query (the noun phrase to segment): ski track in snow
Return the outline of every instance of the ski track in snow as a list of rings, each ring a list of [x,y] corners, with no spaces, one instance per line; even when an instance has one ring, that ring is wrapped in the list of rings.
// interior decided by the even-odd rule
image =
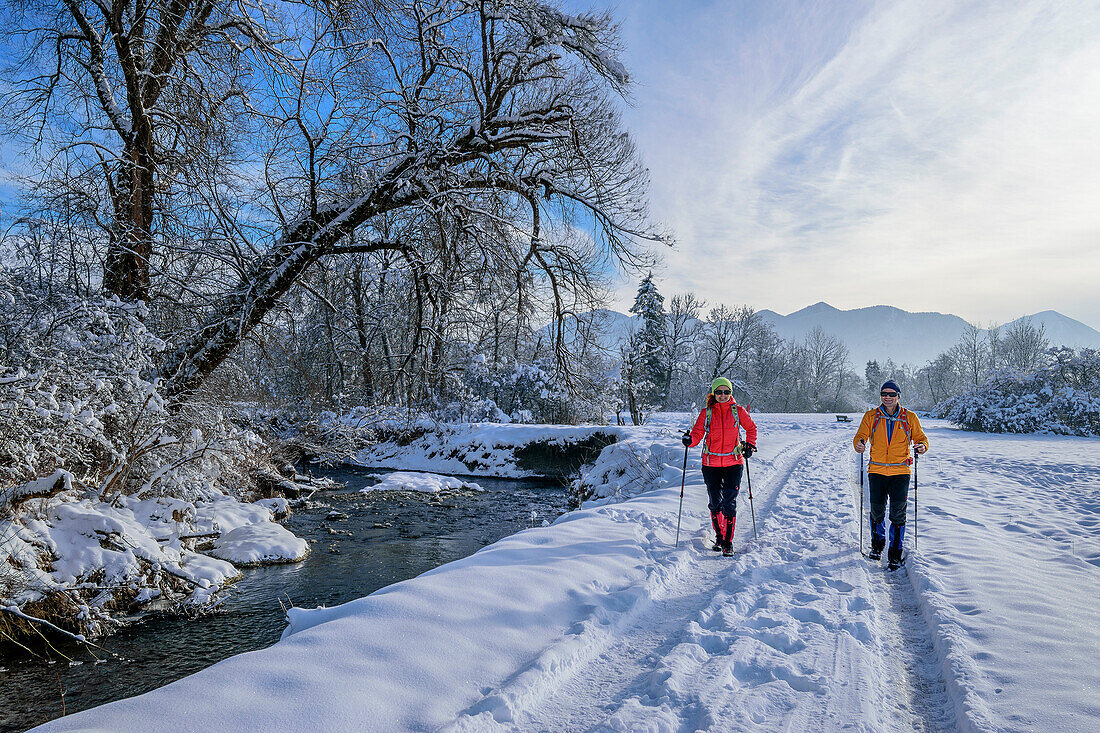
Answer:
[[[614,606],[597,608],[565,638],[496,688],[483,688],[483,697],[446,729],[460,731],[505,730],[677,731],[786,729],[791,730],[953,730],[958,723],[929,630],[905,568],[891,574],[858,554],[858,490],[828,477],[846,476],[850,452],[834,438],[788,446],[770,461],[753,459],[759,539],[754,539],[745,480],[738,500],[737,556],[727,559],[710,550],[710,529],[684,532],[689,548],[674,557],[674,564],[655,562],[646,587]],[[640,532],[649,533],[645,515],[612,505],[605,510],[621,521],[641,522]]]

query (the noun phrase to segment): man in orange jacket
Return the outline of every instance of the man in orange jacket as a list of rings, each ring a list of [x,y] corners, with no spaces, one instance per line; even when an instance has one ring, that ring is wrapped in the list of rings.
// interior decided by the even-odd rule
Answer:
[[[871,534],[871,559],[879,559],[886,542],[884,524],[886,500],[890,501],[890,542],[888,560],[891,567],[899,565],[902,559],[902,543],[906,521],[907,494],[912,460],[909,447],[912,442],[916,454],[922,454],[929,448],[928,440],[916,415],[900,406],[900,390],[894,380],[887,380],[880,389],[882,404],[877,408],[866,412],[853,439],[853,446],[857,452],[863,453],[869,441],[871,450],[868,470]]]

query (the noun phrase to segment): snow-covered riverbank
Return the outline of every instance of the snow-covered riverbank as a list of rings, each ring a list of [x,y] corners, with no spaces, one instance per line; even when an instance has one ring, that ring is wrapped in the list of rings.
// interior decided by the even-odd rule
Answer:
[[[19,503],[8,519],[0,520],[0,562],[16,568],[11,590],[1,600],[37,614],[37,604],[50,607],[49,619],[92,637],[110,631],[130,613],[147,610],[199,610],[216,602],[218,592],[241,575],[239,568],[263,564],[297,562],[306,556],[310,546],[275,522],[289,510],[286,498],[246,503],[211,488],[195,492],[189,500],[159,496],[144,498],[119,494],[107,502],[72,484],[68,473],[62,472],[15,490]],[[620,437],[621,431],[598,426],[507,425],[487,424],[430,424],[412,442],[382,442],[358,453],[350,462],[359,465],[495,477],[568,476]],[[423,490],[460,489],[468,483],[446,475],[397,473],[371,490]],[[294,493],[313,488],[274,476]]]
[[[564,478],[573,475],[580,466],[596,459],[603,448],[626,434],[625,429],[615,427],[477,423],[434,425],[410,440],[397,442],[382,442],[360,451],[348,459],[353,464],[367,467],[426,471],[445,474],[509,478],[548,477]]]
[[[119,615],[142,608],[201,608],[211,603],[217,591],[240,576],[239,566],[298,561],[308,554],[310,546],[274,521],[288,511],[286,499],[271,499],[250,503],[212,492],[205,500],[186,500],[163,497],[141,498],[121,495],[109,501],[80,496],[72,490],[25,502],[7,519],[0,521],[0,549],[17,585],[9,603],[34,610],[39,598],[58,605],[57,597],[69,599],[53,620],[68,621],[67,615],[72,613],[71,625],[92,636],[111,629]]]
[[[858,496],[849,441],[853,429],[826,416],[759,415],[761,451],[751,464],[757,537],[743,491],[733,559],[707,550],[705,496],[694,451],[687,476],[680,547],[673,547],[681,477],[675,431],[687,418],[674,416],[634,432],[633,439],[663,444],[668,457],[641,494],[598,499],[546,526],[523,531],[456,562],[333,609],[294,609],[281,643],[224,662],[159,690],[50,723],[41,730],[144,730],[167,719],[175,730],[360,730],[367,720],[373,729],[534,730],[552,729],[665,730],[839,729],[1093,730],[1100,719],[1100,672],[1094,663],[1100,644],[1100,549],[1095,532],[1100,514],[1100,443],[1091,439],[967,434],[930,420],[932,450],[920,464],[918,547],[905,569],[890,575],[858,554]]]

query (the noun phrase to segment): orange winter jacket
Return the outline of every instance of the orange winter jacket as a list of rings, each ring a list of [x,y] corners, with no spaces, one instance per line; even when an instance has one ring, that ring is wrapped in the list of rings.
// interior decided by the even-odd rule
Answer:
[[[916,414],[899,406],[897,414],[891,415],[881,406],[866,412],[853,439],[853,447],[858,447],[860,440],[866,440],[870,444],[868,472],[889,476],[909,474],[911,461],[909,443],[923,444],[927,450],[929,443]]]
[[[740,431],[737,427],[738,422],[745,430],[747,442],[755,446],[757,437],[757,428],[748,411],[732,400],[726,404],[716,402],[711,408],[711,419],[706,444],[703,451],[702,466],[724,467],[743,464],[740,450]],[[691,432],[691,446],[697,445],[703,439],[706,426],[706,408],[699,415]],[[732,407],[737,410],[735,419]]]

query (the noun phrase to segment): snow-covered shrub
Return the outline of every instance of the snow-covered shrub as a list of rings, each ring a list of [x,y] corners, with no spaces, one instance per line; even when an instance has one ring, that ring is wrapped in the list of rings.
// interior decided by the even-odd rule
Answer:
[[[629,439],[609,445],[603,449],[592,466],[570,484],[570,492],[575,499],[582,502],[592,499],[625,500],[656,486],[665,464],[674,463],[679,453],[661,442]]]
[[[534,359],[529,364],[506,358],[495,364],[478,353],[470,356],[461,373],[453,378],[459,381],[451,388],[465,397],[459,403],[467,413],[465,420],[476,421],[572,424],[599,419],[604,415],[611,400],[612,385],[608,384],[603,372],[575,375],[577,382],[570,387],[548,359]],[[449,408],[444,414],[445,419],[454,419]]]
[[[165,344],[145,328],[143,307],[101,297],[81,298],[35,287],[0,269],[0,489],[10,490],[63,469],[78,485],[107,498],[130,493],[198,496],[213,489],[213,483],[247,488],[247,466],[240,466],[241,456],[254,453],[255,435],[234,428],[219,408],[194,401],[170,411],[154,383],[145,378]]]
[[[496,402],[489,398],[471,398],[466,400],[449,403],[441,412],[442,419],[449,422],[483,422],[506,423],[511,421],[510,417],[497,406]]]
[[[1067,346],[1048,350],[1050,365],[1030,374],[1002,371],[992,375],[981,384],[943,402],[936,409],[936,414],[966,429],[987,432],[1016,433],[1048,433],[1074,435],[1100,435],[1100,352],[1093,349],[1075,350]]]
[[[77,630],[97,633],[110,612],[129,609],[136,599],[171,599],[178,604],[204,604],[236,570],[194,553],[192,543],[179,539],[193,534],[203,505],[235,505],[252,490],[254,472],[268,460],[268,452],[254,432],[236,427],[219,405],[197,400],[169,406],[148,376],[165,345],[145,328],[143,307],[103,297],[85,297],[40,287],[0,268],[0,600],[33,609],[36,603],[49,608],[54,620]]]
[[[509,417],[511,422],[526,424],[532,424],[536,422],[533,413],[529,410],[523,409],[513,411]]]

